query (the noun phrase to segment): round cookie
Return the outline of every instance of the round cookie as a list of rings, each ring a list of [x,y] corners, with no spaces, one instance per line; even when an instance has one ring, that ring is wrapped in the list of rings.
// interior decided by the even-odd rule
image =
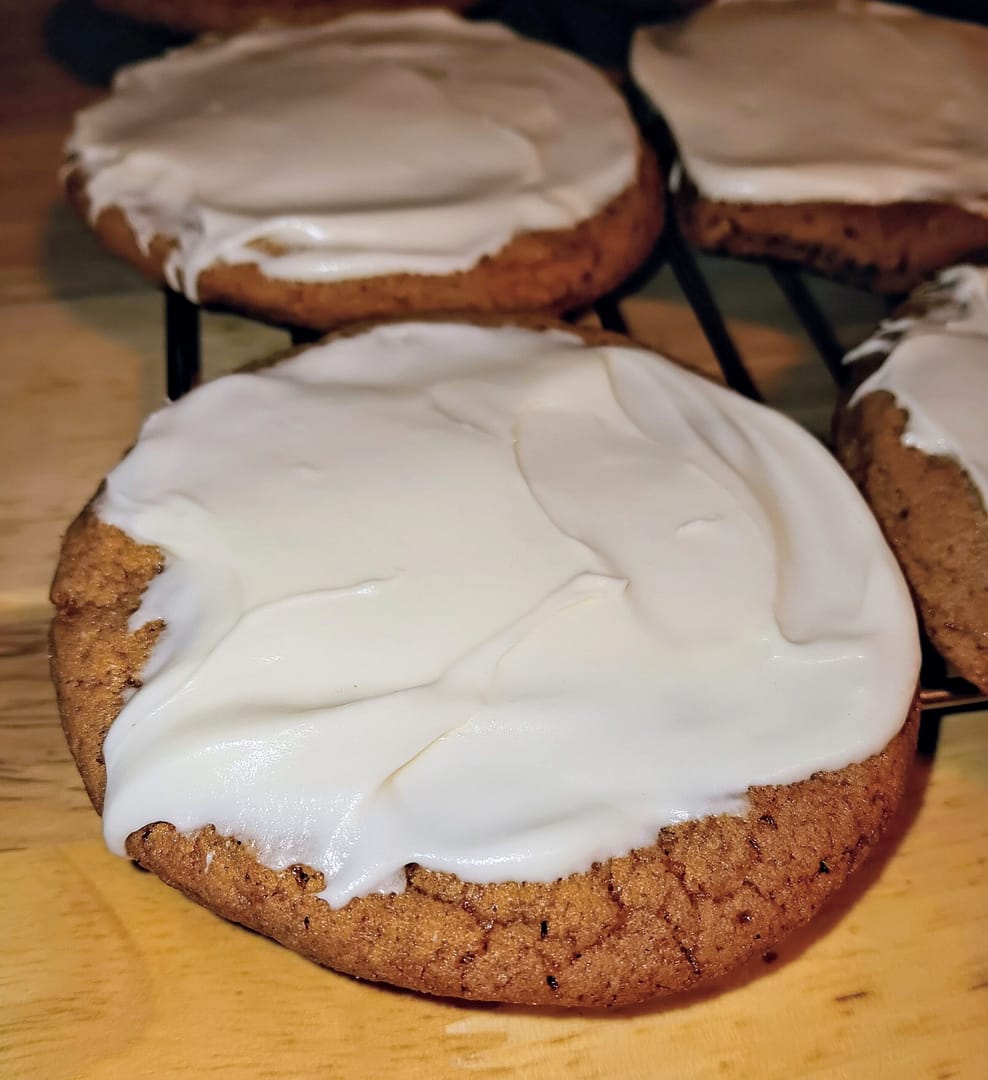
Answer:
[[[440,0],[425,5],[417,0],[203,0],[96,0],[97,6],[109,12],[123,15],[142,21],[194,33],[213,31],[228,33],[244,30],[264,21],[295,25],[312,25],[331,18],[368,10],[385,11],[424,7],[439,7],[462,11],[471,6],[474,0]]]
[[[341,871],[312,865],[314,860],[261,858],[256,847],[266,842],[201,823],[193,829],[167,812],[122,830],[111,842],[178,889],[223,916],[263,932],[317,962],[354,975],[442,995],[519,1003],[606,1006],[640,1001],[713,979],[772,945],[813,916],[876,842],[901,797],[915,742],[918,714],[910,705],[917,661],[907,595],[863,505],[827,462],[824,452],[787,422],[694,376],[668,372],[665,361],[652,361],[683,390],[696,425],[708,394],[749,418],[744,437],[758,445],[758,419],[822,470],[824,484],[814,486],[814,502],[838,497],[843,512],[835,518],[849,534],[834,538],[839,562],[846,543],[855,554],[846,585],[836,584],[840,596],[859,593],[861,571],[866,577],[867,612],[841,614],[832,588],[814,598],[803,593],[807,580],[781,585],[774,613],[793,642],[801,638],[813,651],[827,646],[815,638],[828,632],[814,620],[839,618],[872,658],[845,681],[809,686],[795,723],[812,718],[804,737],[814,746],[783,783],[753,785],[741,801],[737,793],[714,803],[724,810],[655,829],[650,840],[617,857],[586,855],[582,869],[540,879],[531,874],[498,880],[497,867],[486,866],[489,883],[471,883],[465,876],[417,862],[400,866],[400,881],[381,893],[366,891],[342,903],[326,902]],[[129,800],[120,772],[135,708],[169,704],[160,691],[162,674],[177,655],[174,645],[197,635],[189,626],[160,616],[168,593],[158,586],[185,557],[174,556],[171,570],[157,545],[142,544],[106,520],[118,481],[111,476],[109,485],[79,517],[67,535],[51,595],[57,612],[52,630],[54,680],[68,742],[95,805],[105,812],[110,832],[120,826],[120,799]],[[482,373],[485,402],[504,401],[489,361],[499,340],[512,348],[535,348],[531,336],[509,326],[430,324],[399,324],[337,336],[331,347],[379,349],[382,358],[425,342],[425,355],[436,356],[442,343],[481,344],[457,369],[456,379],[428,392],[439,416],[452,420],[464,447],[482,445],[498,424],[486,406],[476,413],[463,387],[473,372]],[[551,345],[562,350],[559,359],[539,367],[533,387],[554,433],[560,401],[598,402],[599,385],[584,381],[583,357],[598,360],[595,350],[574,349],[577,338],[603,352],[618,387],[637,385],[634,401],[620,394],[621,405],[644,423],[635,403],[652,396],[651,372],[638,348],[613,335],[529,319],[523,327],[552,331],[538,336],[538,351]],[[532,428],[520,431],[518,455],[552,522],[570,505],[562,487],[550,499],[545,472],[557,459]],[[184,398],[183,413],[203,409],[217,393],[234,393],[244,414],[224,407],[229,423],[245,423],[253,439],[264,439],[249,402],[254,382],[218,381]],[[469,776],[475,807],[451,794],[457,812],[442,811],[440,830],[467,820],[502,819],[505,802]],[[728,654],[720,653],[725,698],[742,717],[755,745],[762,714],[750,714],[752,699],[766,689],[737,680]],[[280,392],[293,376],[304,381],[307,401],[319,391],[315,378],[326,355],[317,347],[302,352],[265,385]],[[544,763],[538,728],[528,723],[523,752],[510,751],[509,759],[535,758],[525,775],[551,789],[554,764]],[[589,752],[598,769],[583,776],[579,788],[609,782],[611,748],[590,742]],[[614,791],[637,791],[642,753],[627,759]],[[508,802],[551,818],[551,805],[527,806],[536,793],[517,786]],[[685,640],[708,635],[676,606],[677,633]],[[624,604],[625,593],[593,577],[600,604]],[[748,607],[733,595],[722,597],[721,626]],[[180,725],[187,736],[197,708],[189,683]],[[176,404],[159,414],[152,430],[168,443],[168,417],[178,417]],[[543,642],[536,647],[537,671],[554,670],[554,653]],[[673,774],[705,776],[706,764],[697,758],[689,766],[674,760]],[[848,728],[839,710],[846,691],[860,702]],[[632,574],[633,592],[648,611],[649,582]],[[299,428],[282,402],[277,428],[287,436]],[[824,732],[813,713],[828,699],[835,712]],[[196,791],[219,787],[196,779],[186,759],[178,766]],[[818,551],[812,533],[789,537],[796,550]],[[679,535],[705,535],[711,520],[700,516]],[[580,818],[580,841],[598,834],[599,820]],[[566,729],[575,745],[583,743],[577,707]],[[607,623],[605,606],[596,618],[605,640],[624,623]],[[151,491],[165,478],[141,466],[142,486]],[[851,729],[874,749],[849,752],[846,744]],[[427,638],[443,612],[431,604],[430,617],[418,627]],[[185,742],[151,751],[152,769]],[[479,546],[468,515],[459,519],[469,547]],[[414,432],[403,438],[401,453],[417,462]],[[264,521],[277,521],[288,510],[264,503]],[[288,439],[285,469],[298,459],[300,445]],[[477,484],[497,504],[497,489],[482,475]],[[374,664],[393,661],[383,637]],[[550,849],[570,843],[566,832],[550,835]],[[664,764],[649,749],[648,770],[659,774]],[[280,794],[263,811],[268,819],[279,816]],[[141,780],[162,795],[166,789],[149,773]],[[607,731],[619,731],[622,719],[618,713],[607,718]],[[484,746],[487,764],[499,760],[497,745]],[[123,709],[131,709],[110,740],[106,736]],[[660,742],[671,750],[679,736],[670,728]],[[564,537],[558,550],[582,560],[586,553],[568,548]],[[510,646],[518,664],[526,646],[524,639]],[[301,772],[289,771],[294,786],[307,792]],[[116,792],[107,797],[107,768],[116,778]],[[437,543],[455,530],[437,528],[430,533]],[[419,808],[408,802],[399,817],[416,817]],[[834,664],[811,664],[827,680]],[[816,768],[811,762],[841,761],[840,768]],[[264,781],[274,792],[276,759]],[[594,423],[586,430],[596,439],[608,431]],[[375,544],[375,534],[364,532],[357,546]],[[365,366],[373,381],[385,377],[375,365]],[[286,566],[308,557],[285,551]],[[510,542],[510,537],[493,539],[491,553]],[[750,566],[750,581],[761,580],[759,564]],[[788,614],[787,589],[800,601]],[[539,536],[528,536],[524,548],[540,547]],[[510,662],[505,666],[498,660],[501,677],[511,679]],[[352,368],[339,385],[354,388]],[[230,475],[224,491],[237,491],[237,479]],[[249,675],[236,681],[250,697]],[[678,556],[671,549],[663,554],[670,568]],[[496,705],[501,699],[491,683],[488,696]],[[335,566],[326,545],[317,554]],[[352,521],[350,513],[335,512],[340,523]],[[320,521],[312,531],[330,541]],[[589,643],[607,657],[604,641]],[[496,844],[500,835],[495,831],[482,842]],[[715,682],[703,673],[704,693]],[[781,744],[788,737],[779,729],[773,739]],[[284,471],[282,488],[296,482]],[[726,730],[739,729],[735,712]],[[560,761],[573,749],[559,745]],[[542,353],[526,354],[534,367]],[[148,725],[137,723],[135,730],[149,735]],[[666,605],[680,604],[680,598],[668,595]],[[891,624],[876,626],[876,612]],[[626,552],[618,568],[634,562]],[[582,687],[567,709],[585,696]],[[624,471],[634,463],[619,455]],[[685,665],[675,661],[670,679]],[[411,759],[431,752],[431,743]],[[738,462],[747,453],[737,444]],[[720,780],[733,793],[730,777]],[[433,472],[430,487],[442,482]],[[714,736],[705,745],[722,745]]]
[[[866,496],[910,583],[924,628],[932,643],[963,677],[988,693],[988,517],[986,513],[988,434],[984,420],[984,404],[988,399],[988,270],[960,266],[940,274],[936,282],[917,291],[909,304],[852,354],[853,395],[839,407],[835,420],[836,445],[840,459]]]
[[[354,16],[310,29],[263,28],[227,40],[189,47],[123,71],[110,99],[79,114],[67,151],[65,183],[69,201],[92,225],[105,246],[152,278],[202,303],[242,311],[273,322],[324,329],[367,318],[452,311],[569,311],[585,305],[619,285],[649,255],[662,228],[661,177],[618,92],[586,62],[492,24],[470,23],[446,12]]]
[[[941,267],[988,258],[988,138],[980,118],[988,87],[988,29],[886,5],[842,3],[837,0],[746,1],[708,7],[680,26],[638,30],[630,61],[637,85],[664,116],[678,144],[681,164],[676,203],[683,231],[698,248],[730,255],[791,263],[841,281],[891,295],[904,293]]]

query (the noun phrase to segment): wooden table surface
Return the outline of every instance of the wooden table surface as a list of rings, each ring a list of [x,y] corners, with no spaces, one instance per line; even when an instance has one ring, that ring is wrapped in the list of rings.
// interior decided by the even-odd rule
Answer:
[[[47,5],[0,0],[0,450],[0,941],[0,1076],[21,1078],[228,1077],[340,1078],[415,1077],[890,1077],[942,1079],[988,1076],[988,713],[946,716],[935,754],[920,757],[903,814],[879,852],[814,926],[713,989],[665,1003],[601,1014],[471,1006],[396,992],[325,972],[268,941],[217,919],[103,848],[98,824],[64,746],[47,672],[47,588],[63,528],[133,437],[143,415],[162,399],[160,297],[98,248],[60,205],[55,172],[71,112],[96,96],[47,54],[42,41]],[[826,383],[755,271],[743,270],[726,280],[733,310],[758,314],[731,324],[772,398],[822,430],[829,408]],[[633,325],[646,339],[698,364],[710,360],[689,313],[661,281],[628,309]],[[206,321],[207,370],[213,374],[284,345],[282,334],[234,318],[210,316]],[[50,23],[74,46],[71,18],[84,5],[65,2]]]

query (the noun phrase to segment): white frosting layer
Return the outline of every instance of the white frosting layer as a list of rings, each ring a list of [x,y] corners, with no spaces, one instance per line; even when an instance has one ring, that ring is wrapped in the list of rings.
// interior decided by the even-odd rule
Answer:
[[[222,41],[187,47],[122,71],[110,98],[78,114],[67,152],[86,174],[93,218],[111,204],[122,208],[145,249],[156,233],[178,240],[166,269],[169,282],[194,296],[198,274],[213,263],[256,263],[267,277],[303,281],[333,281],[399,272],[441,274],[468,269],[524,231],[569,228],[592,216],[635,181],[638,137],[622,99],[601,74],[575,56],[523,38],[498,24],[468,22],[447,11],[348,16],[317,27],[260,29]]]
[[[848,355],[850,361],[887,354],[880,368],[861,384],[851,401],[852,405],[866,395],[881,390],[890,392],[908,416],[902,441],[928,454],[953,457],[963,466],[988,509],[988,269],[962,265],[940,273],[934,282],[913,294],[918,308],[925,309],[923,316],[907,316],[883,321],[877,334]]]
[[[679,25],[639,29],[632,45],[631,66],[636,83],[664,115],[675,136],[687,174],[705,197],[732,202],[779,203],[818,201],[876,204],[913,200],[954,202],[988,213],[988,30],[887,5],[840,0],[751,1],[706,7]]]
[[[642,350],[588,347],[566,333],[402,323],[312,348],[268,371],[220,378],[150,417],[135,448],[109,476],[98,516],[166,552],[166,570],[152,582],[132,623],[167,621],[143,678],[106,737],[105,836],[119,853],[129,832],[162,819],[186,831],[209,824],[252,843],[272,868],[302,862],[326,874],[325,899],[335,906],[374,890],[403,888],[402,866],[412,861],[474,881],[552,880],[653,841],[662,826],[716,812],[742,812],[749,785],[794,781],[862,759],[886,745],[905,718],[918,673],[917,636],[911,603],[897,568],[857,491],[820,445],[790,421]]]

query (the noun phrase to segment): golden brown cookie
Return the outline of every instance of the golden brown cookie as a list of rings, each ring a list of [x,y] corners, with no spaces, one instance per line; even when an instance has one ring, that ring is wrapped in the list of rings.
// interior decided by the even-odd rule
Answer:
[[[897,808],[913,756],[919,718],[915,707],[886,749],[861,763],[786,786],[750,789],[747,815],[710,817],[661,830],[654,844],[553,883],[473,884],[411,864],[405,868],[407,887],[402,894],[365,896],[334,910],[316,895],[323,888],[320,873],[301,865],[279,873],[261,865],[246,845],[208,828],[188,837],[159,821],[131,833],[126,846],[131,857],[194,900],[227,918],[269,935],[302,955],[341,972],[440,995],[528,1004],[607,1006],[637,1002],[712,980],[778,942],[813,916],[867,855]],[[102,742],[128,691],[140,685],[142,669],[162,624],[148,624],[131,634],[127,624],[149,582],[163,567],[162,553],[97,520],[87,506],[67,532],[53,586],[52,671],[65,734],[95,807],[101,808],[105,785]],[[588,343],[628,343],[603,331],[579,331]],[[554,325],[541,318],[521,321],[533,329]]]
[[[743,204],[722,202],[704,197],[687,184],[676,198],[677,216],[684,234],[699,249],[738,257],[775,260],[811,270],[827,277],[885,295],[905,294],[935,271],[958,262],[988,260],[988,218],[954,204],[909,202],[869,205],[816,202],[785,204]]]
[[[703,250],[786,263],[887,295],[905,293],[934,271],[988,253],[988,148],[981,116],[988,87],[988,34],[984,27],[895,6],[822,0],[749,1],[709,5],[681,24],[639,28],[632,44],[631,69],[644,96],[664,118],[676,142],[683,173],[677,194],[677,216],[687,237]]]
[[[427,6],[463,10],[471,6],[474,0],[439,0],[435,3],[424,4],[417,0],[96,0],[97,6],[107,11],[128,16],[141,21],[195,33],[210,31],[228,33],[245,29],[265,20],[296,25],[314,24],[326,19],[362,11],[375,10],[388,11]]]
[[[535,232],[516,236],[503,249],[468,270],[444,275],[390,274],[338,282],[297,282],[265,278],[254,264],[215,264],[199,274],[198,289],[200,303],[240,311],[274,323],[328,330],[359,320],[448,312],[512,312],[545,311],[561,314],[585,306],[618,286],[648,257],[661,233],[664,217],[661,174],[651,150],[641,147],[637,182],[593,216],[570,230]],[[100,212],[92,227],[105,247],[160,284],[165,284],[164,265],[174,240],[162,235],[154,237],[145,253],[124,213],[114,206]],[[76,168],[65,179],[68,201],[86,221],[89,217],[84,175]]]
[[[910,584],[923,627],[934,646],[959,674],[988,694],[988,516],[980,495],[961,462],[950,456],[933,456],[904,442],[908,414],[887,390],[867,393],[851,406],[846,397],[835,415],[835,442],[838,456],[867,499]],[[880,366],[880,360],[856,362],[852,391]]]

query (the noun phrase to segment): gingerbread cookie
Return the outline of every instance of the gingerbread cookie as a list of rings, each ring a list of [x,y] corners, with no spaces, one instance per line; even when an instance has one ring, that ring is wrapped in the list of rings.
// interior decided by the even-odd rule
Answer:
[[[988,29],[886,5],[827,0],[748,0],[705,8],[683,24],[638,30],[630,62],[637,85],[666,119],[677,142],[681,165],[676,204],[684,232],[701,249],[790,263],[885,294],[905,293],[934,271],[961,261],[988,258],[988,130],[983,122],[984,101],[988,98]]]
[[[965,266],[942,272],[934,283],[919,289],[908,305],[851,355],[855,389],[837,413],[835,429],[839,456],[866,496],[906,574],[928,637],[961,675],[988,693],[988,350],[988,269]]]
[[[239,310],[271,321],[324,329],[364,318],[446,311],[571,310],[617,287],[649,254],[662,227],[661,182],[654,160],[642,144],[621,96],[600,72],[568,53],[522,38],[498,24],[471,23],[445,11],[353,16],[308,28],[267,28],[178,50],[120,73],[111,98],[79,114],[67,148],[66,184],[69,197],[109,249],[195,301]]]
[[[390,323],[329,339],[269,368],[215,380],[157,413],[67,536],[54,585],[53,672],[66,734],[113,851],[131,856],[197,901],[339,971],[441,995],[510,1002],[610,1006],[687,988],[722,974],[811,918],[880,836],[902,793],[915,739],[916,626],[907,589],[866,505],[824,449],[793,423],[625,340],[558,324]]]

